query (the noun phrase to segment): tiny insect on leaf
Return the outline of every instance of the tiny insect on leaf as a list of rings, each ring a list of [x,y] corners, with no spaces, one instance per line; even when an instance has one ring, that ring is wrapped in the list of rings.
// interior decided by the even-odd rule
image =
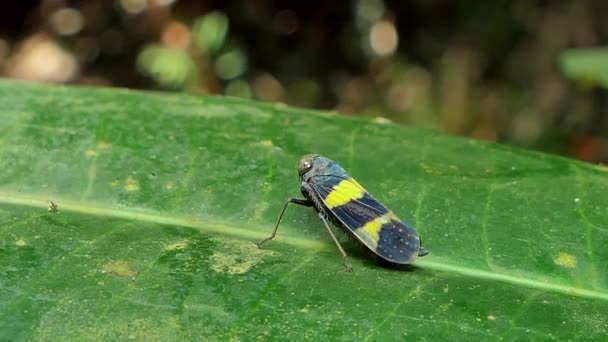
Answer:
[[[329,226],[329,221],[353,237],[383,261],[392,265],[407,265],[413,263],[417,257],[427,255],[428,251],[422,247],[420,238],[414,228],[404,223],[391,211],[373,197],[337,163],[327,158],[317,155],[305,155],[300,160],[298,166],[300,181],[300,190],[305,199],[288,198],[281,211],[271,235],[256,244],[258,248],[275,237],[284,212],[287,207],[291,203],[309,207],[314,207],[343,257],[347,271],[353,271],[347,255]]]
[[[59,211],[59,209],[58,205],[54,202],[50,200],[49,201],[47,210],[52,213],[55,213]]]

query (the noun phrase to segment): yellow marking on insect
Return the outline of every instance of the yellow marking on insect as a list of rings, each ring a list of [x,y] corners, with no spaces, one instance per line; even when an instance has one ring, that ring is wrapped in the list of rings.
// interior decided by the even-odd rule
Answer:
[[[325,199],[325,203],[329,209],[334,208],[345,204],[350,202],[350,201],[362,198],[366,192],[366,190],[352,178],[343,180],[332,188],[334,189],[329,193]]]
[[[366,224],[355,230],[356,235],[362,239],[370,248],[375,249],[377,246],[379,239],[379,235],[383,225],[392,221],[390,220],[399,220],[392,212],[389,212],[372,220],[366,223]]]
[[[568,253],[563,252],[559,252],[561,253],[553,259],[554,263],[560,266],[567,268],[576,268],[577,264],[577,260],[576,256]]]
[[[388,216],[387,215],[383,215],[381,216],[376,218],[368,222],[360,228],[358,229],[360,229],[368,234],[374,241],[378,241],[379,239],[379,233],[383,224],[391,222]]]

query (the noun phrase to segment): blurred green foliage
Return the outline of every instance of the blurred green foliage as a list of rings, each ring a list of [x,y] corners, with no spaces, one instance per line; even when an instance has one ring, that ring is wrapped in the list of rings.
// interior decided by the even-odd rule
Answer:
[[[608,3],[598,0],[584,0],[573,2],[551,2],[520,0],[496,2],[354,0],[339,2],[222,1],[138,0],[67,2],[45,0],[38,2],[8,2],[0,13],[0,76],[47,81],[219,94],[283,102],[297,106],[332,110],[342,114],[376,117],[453,134],[525,146],[596,162],[608,162],[608,109],[606,60],[603,46],[608,39]]]
[[[164,47],[157,44],[152,44],[143,48],[138,57],[137,64],[140,71],[146,75],[151,77],[162,86],[169,87],[181,88],[187,84],[195,84],[192,80],[196,74],[194,62],[189,54],[182,50],[173,48]]]
[[[579,81],[587,87],[600,86],[608,89],[608,48],[595,48],[593,49],[577,49],[564,51],[561,56],[560,62],[566,76]]]
[[[195,20],[192,32],[193,39],[198,48],[210,55],[214,54],[221,49],[225,41],[228,31],[229,22],[227,17],[221,12],[217,11],[214,11]]]

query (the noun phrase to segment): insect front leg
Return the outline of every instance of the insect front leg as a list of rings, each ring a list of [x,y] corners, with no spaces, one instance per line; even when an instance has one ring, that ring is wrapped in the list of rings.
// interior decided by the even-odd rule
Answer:
[[[308,207],[313,206],[313,203],[308,200],[289,197],[283,207],[281,211],[276,224],[272,232],[271,236],[262,240],[255,244],[258,248],[261,248],[263,244],[271,240],[275,237],[277,231],[281,220],[284,213],[287,207],[290,203],[296,204]]]
[[[429,253],[429,251],[422,247],[422,242],[420,236],[419,239],[420,244],[419,248],[418,257],[422,257],[428,255]]]
[[[327,229],[329,233],[343,257],[345,266],[347,272],[352,272],[353,270],[349,260],[347,254],[344,250],[340,244],[338,240],[332,231],[326,218],[324,214],[325,213],[319,212],[319,216],[323,222]]]

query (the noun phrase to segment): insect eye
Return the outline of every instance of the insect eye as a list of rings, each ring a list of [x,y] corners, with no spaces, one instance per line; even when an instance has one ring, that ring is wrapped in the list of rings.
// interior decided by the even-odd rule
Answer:
[[[308,171],[312,168],[312,160],[308,159],[306,159],[300,161],[298,169],[300,175],[302,175]]]

